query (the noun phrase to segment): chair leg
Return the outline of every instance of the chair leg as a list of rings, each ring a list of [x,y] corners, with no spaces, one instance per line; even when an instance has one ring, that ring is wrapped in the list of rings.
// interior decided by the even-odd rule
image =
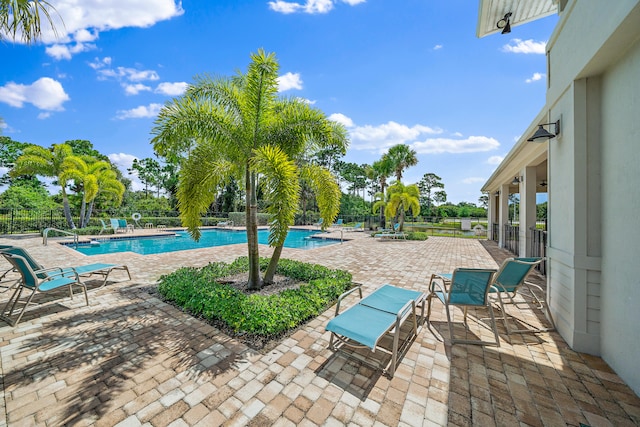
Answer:
[[[488,303],[488,308],[491,319],[492,330],[494,334],[495,341],[495,345],[499,347],[500,347],[499,335],[498,334],[497,327],[494,314],[493,308],[491,304],[492,303]]]
[[[12,326],[16,326],[20,321],[21,319],[36,293],[36,289],[33,289],[31,294],[25,303],[25,304],[21,311],[16,320],[12,325]]]
[[[12,314],[16,304],[21,295],[23,288],[22,286],[18,286],[13,293],[3,308],[2,312],[2,316],[8,319]]]

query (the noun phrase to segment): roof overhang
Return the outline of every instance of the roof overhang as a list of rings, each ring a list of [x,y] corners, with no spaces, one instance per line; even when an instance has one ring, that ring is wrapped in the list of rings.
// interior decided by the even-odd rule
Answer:
[[[519,25],[557,13],[558,13],[559,5],[563,0],[480,0],[478,22],[476,34],[479,38],[492,34],[499,33],[503,30],[497,27],[498,21],[504,18],[507,13],[511,13],[510,22],[511,27]]]

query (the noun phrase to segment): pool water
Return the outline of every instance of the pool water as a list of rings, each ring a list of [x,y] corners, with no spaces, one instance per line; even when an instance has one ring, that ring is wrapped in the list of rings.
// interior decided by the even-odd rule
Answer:
[[[91,255],[124,252],[133,252],[145,255],[185,250],[228,245],[242,243],[247,243],[245,230],[202,230],[200,241],[194,241],[186,231],[178,231],[175,236],[134,237],[99,241],[99,244],[81,244],[75,249],[84,254]],[[310,237],[319,233],[318,231],[308,230],[290,229],[286,238],[284,246],[288,248],[309,249],[339,243],[337,240],[317,238]],[[258,240],[260,244],[268,244],[268,230],[258,230]]]

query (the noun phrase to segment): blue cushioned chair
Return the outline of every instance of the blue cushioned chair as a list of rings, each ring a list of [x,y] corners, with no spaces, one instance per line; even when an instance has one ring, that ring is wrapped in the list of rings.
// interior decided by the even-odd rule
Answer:
[[[492,284],[496,270],[490,269],[480,269],[458,268],[450,276],[432,275],[429,287],[430,292],[427,298],[427,321],[430,317],[432,299],[437,298],[445,307],[452,345],[458,343],[500,346],[499,338],[492,306],[488,294],[492,289],[496,289]],[[460,339],[454,337],[453,318],[450,307],[460,307],[463,311],[465,328],[467,328],[467,312],[469,308],[486,308],[490,312],[491,326],[495,340],[491,341]]]
[[[39,278],[26,259],[22,256],[4,251],[0,253],[20,273],[21,277],[13,293],[3,308],[1,317],[13,326],[17,325],[20,321],[36,293],[41,292],[48,292],[59,288],[68,286],[71,298],[73,298],[73,284],[83,288],[86,304],[88,306],[88,298],[86,286],[81,282],[78,273],[71,274],[69,271],[49,275],[43,279]],[[11,317],[24,290],[31,291],[27,299],[22,302],[24,304],[15,321],[11,321]]]
[[[105,285],[110,274],[114,270],[122,270],[126,272],[130,281],[131,276],[127,266],[118,264],[96,263],[70,267],[58,267],[46,268],[32,257],[24,248],[16,246],[1,246],[0,251],[20,256],[27,262],[29,266],[34,272],[39,279],[45,279],[52,276],[66,275],[73,276],[77,274],[82,277],[94,275],[101,275],[104,279],[101,286]]]
[[[508,334],[514,332],[518,333],[527,332],[543,332],[555,330],[555,325],[544,296],[544,291],[540,286],[526,281],[527,277],[534,268],[544,260],[544,258],[534,257],[528,258],[509,258],[504,261],[495,277],[492,291],[497,297],[502,313],[501,319],[503,320]],[[541,328],[533,327],[529,329],[511,329],[507,320],[507,314],[504,306],[507,304],[517,305],[522,304],[527,304],[526,299],[529,296],[538,309],[542,310],[551,324],[550,328]],[[518,293],[526,300],[517,301],[514,299]],[[539,292],[539,296],[533,291],[534,287]],[[521,290],[526,290],[528,294],[527,296]]]

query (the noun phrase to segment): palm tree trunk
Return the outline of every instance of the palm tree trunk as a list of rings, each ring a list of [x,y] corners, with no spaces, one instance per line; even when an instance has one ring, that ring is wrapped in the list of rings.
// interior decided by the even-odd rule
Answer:
[[[266,284],[273,284],[273,280],[282,251],[284,245],[280,245],[275,247],[267,269],[263,281]]]
[[[250,171],[248,162],[246,168],[246,200],[247,204],[246,215],[246,228],[248,247],[249,268],[248,289],[253,290],[259,290],[261,287],[261,282],[259,266],[259,252],[257,230],[257,208],[256,185],[256,174]]]
[[[68,197],[65,190],[64,186],[62,186],[61,193],[62,191],[63,203],[63,208],[65,216],[68,226],[72,229],[76,229],[76,226],[71,215],[70,207]]]
[[[93,199],[89,204],[87,210],[84,220],[84,226],[87,227],[91,216],[94,203]]]
[[[80,214],[79,220],[80,222],[80,228],[82,228],[86,227],[85,219],[86,205],[86,201],[84,197],[84,195],[82,200]]]

